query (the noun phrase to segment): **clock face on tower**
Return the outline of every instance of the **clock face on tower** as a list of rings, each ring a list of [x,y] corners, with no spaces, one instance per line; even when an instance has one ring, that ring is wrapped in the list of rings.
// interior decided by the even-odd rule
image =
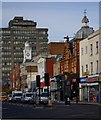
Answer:
[[[26,53],[26,56],[29,57],[31,55],[28,53]]]

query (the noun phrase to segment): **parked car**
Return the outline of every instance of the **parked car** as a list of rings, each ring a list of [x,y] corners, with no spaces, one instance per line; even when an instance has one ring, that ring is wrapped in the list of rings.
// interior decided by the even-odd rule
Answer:
[[[26,92],[25,94],[24,92],[21,98],[21,102],[26,103],[30,103],[31,98],[32,100],[33,93],[31,92]]]
[[[21,102],[22,94],[23,94],[22,91],[12,91],[12,102]]]
[[[0,92],[0,101],[3,101],[1,102],[6,101],[7,101],[7,93],[5,92]]]
[[[42,92],[42,94],[40,96],[40,103],[43,104],[48,104],[49,96],[48,98],[48,93],[46,92]]]
[[[12,94],[8,94],[7,102],[8,100],[8,102],[12,102]]]

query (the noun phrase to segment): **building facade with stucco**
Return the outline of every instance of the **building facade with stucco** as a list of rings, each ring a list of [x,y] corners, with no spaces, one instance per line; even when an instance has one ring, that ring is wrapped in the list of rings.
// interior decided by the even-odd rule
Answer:
[[[100,56],[100,50],[99,41],[100,43],[99,34],[100,30],[95,31],[93,34],[90,35],[85,39],[81,41],[80,42],[80,87],[79,85],[80,89],[80,100],[83,101],[94,102],[98,102],[99,100],[99,80],[100,64],[100,59],[98,58],[100,58],[99,54]]]

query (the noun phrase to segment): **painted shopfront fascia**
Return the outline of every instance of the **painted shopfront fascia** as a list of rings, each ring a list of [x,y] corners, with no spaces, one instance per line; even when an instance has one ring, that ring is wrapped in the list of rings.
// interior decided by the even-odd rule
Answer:
[[[92,76],[84,77],[80,78],[80,82],[79,86],[80,90],[79,92],[80,96],[80,101],[93,102],[98,102],[99,100],[98,101],[99,97],[98,99],[99,95],[98,97],[99,93],[99,81],[98,83],[99,79],[99,77],[97,74],[96,76]]]

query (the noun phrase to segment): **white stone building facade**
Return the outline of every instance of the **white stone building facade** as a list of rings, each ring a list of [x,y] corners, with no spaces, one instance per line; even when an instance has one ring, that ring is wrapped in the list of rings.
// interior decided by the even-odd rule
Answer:
[[[99,30],[96,31],[92,34],[90,35],[85,39],[81,41],[80,42],[80,86],[79,84],[80,90],[80,101],[97,102],[99,101],[99,80],[100,64],[99,60],[100,61],[99,57],[100,49],[99,40],[100,42],[99,37]]]

